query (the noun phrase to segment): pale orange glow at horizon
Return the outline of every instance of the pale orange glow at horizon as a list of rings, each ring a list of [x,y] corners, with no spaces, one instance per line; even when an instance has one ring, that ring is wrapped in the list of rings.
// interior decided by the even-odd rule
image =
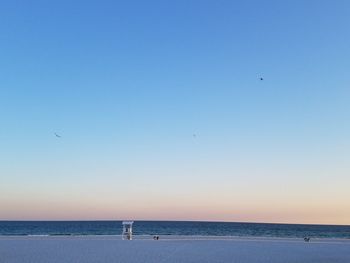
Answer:
[[[168,197],[162,199],[157,196],[152,197],[154,198],[146,197],[141,200],[130,200],[126,199],[117,201],[109,200],[102,198],[81,198],[78,200],[69,200],[67,199],[55,200],[50,199],[22,200],[13,201],[5,203],[0,200],[0,205],[2,213],[2,220],[121,220],[125,219],[142,220],[179,220],[245,222],[295,223],[318,224],[332,224],[349,225],[350,211],[348,202],[339,203],[335,205],[324,200],[321,202],[297,200],[292,201],[280,199],[263,199],[258,202],[244,200],[203,198],[203,196],[192,200],[186,199],[186,196],[178,198]]]
[[[327,171],[323,172],[318,170],[319,184],[315,185],[313,181],[305,177],[303,184],[289,179],[292,175],[286,174],[287,182],[284,178],[272,180],[265,180],[266,175],[254,176],[255,171],[244,165],[244,170],[231,169],[227,167],[220,172],[220,176],[208,176],[208,173],[215,173],[208,169],[191,172],[191,178],[185,170],[182,176],[170,176],[163,178],[158,175],[163,173],[164,169],[142,178],[133,177],[116,180],[106,172],[105,176],[97,178],[87,177],[87,181],[80,177],[73,181],[64,180],[60,183],[52,183],[48,180],[43,182],[46,186],[39,189],[29,178],[23,187],[15,187],[16,181],[9,182],[6,188],[2,187],[0,202],[0,220],[119,220],[123,219],[144,220],[185,220],[289,223],[326,224],[350,225],[350,194],[345,183],[328,180]],[[251,178],[256,178],[254,183],[242,176],[240,180],[233,180],[230,175],[232,171],[244,174],[249,172]],[[275,168],[269,171],[264,168],[261,173],[280,173]],[[126,188],[120,187],[126,184]],[[217,169],[215,165],[212,170]]]

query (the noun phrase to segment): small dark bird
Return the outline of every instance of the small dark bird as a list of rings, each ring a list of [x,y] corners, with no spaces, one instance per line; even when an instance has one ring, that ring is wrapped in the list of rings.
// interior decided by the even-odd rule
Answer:
[[[56,133],[53,134],[58,138],[61,138],[61,136]]]
[[[262,81],[265,80],[261,77],[259,78],[261,82]]]
[[[311,241],[310,240],[310,237],[304,237],[304,241],[307,242]]]

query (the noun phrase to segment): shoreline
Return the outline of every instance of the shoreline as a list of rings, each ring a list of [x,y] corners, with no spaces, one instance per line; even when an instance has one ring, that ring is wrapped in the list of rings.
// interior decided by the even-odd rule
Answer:
[[[303,238],[293,237],[279,237],[257,236],[218,236],[184,235],[158,235],[160,239],[157,241],[226,241],[259,241],[263,242],[266,241],[295,242],[299,242],[306,243]],[[24,239],[22,240],[49,239],[76,239],[87,240],[92,239],[115,240],[122,240],[121,235],[0,235],[0,241],[10,239],[8,240]],[[321,242],[337,242],[350,243],[350,238],[333,238],[327,237],[323,238],[315,237],[316,238],[311,237],[310,243]],[[133,240],[130,242],[141,240],[158,242],[153,240],[153,235],[133,235]]]

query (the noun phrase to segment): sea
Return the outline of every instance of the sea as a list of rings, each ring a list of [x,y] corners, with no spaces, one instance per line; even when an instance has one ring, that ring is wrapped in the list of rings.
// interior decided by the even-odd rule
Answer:
[[[133,230],[134,235],[173,235],[196,236],[225,236],[248,237],[271,237],[294,238],[299,238],[307,236],[317,238],[337,238],[350,239],[350,226],[330,225],[313,225],[291,224],[250,223],[220,222],[175,221],[134,221]],[[43,236],[88,235],[120,235],[122,232],[122,221],[0,221],[0,235],[5,236]]]

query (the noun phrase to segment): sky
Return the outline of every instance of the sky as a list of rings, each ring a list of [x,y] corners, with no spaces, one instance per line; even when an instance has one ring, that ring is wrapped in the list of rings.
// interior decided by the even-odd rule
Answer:
[[[0,1],[0,220],[114,220],[118,219],[151,220],[191,220],[335,224],[350,224],[350,48],[350,2],[345,0],[227,1],[222,0],[136,1],[66,1]]]

